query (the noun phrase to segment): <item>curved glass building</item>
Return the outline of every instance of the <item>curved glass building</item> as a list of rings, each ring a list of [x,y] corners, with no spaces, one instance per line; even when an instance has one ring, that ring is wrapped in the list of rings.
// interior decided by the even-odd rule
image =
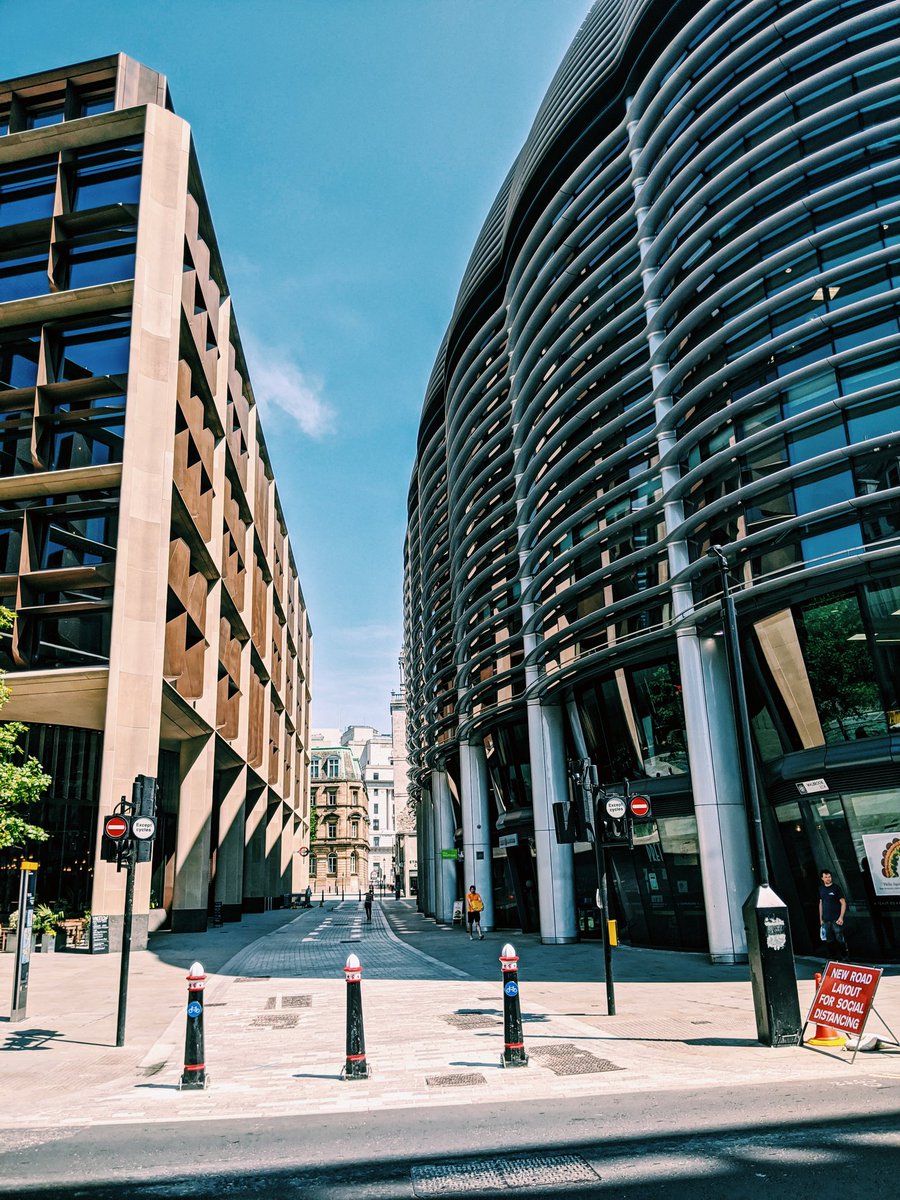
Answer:
[[[817,932],[817,867],[829,863],[847,894],[859,952],[889,952],[895,940],[900,881],[879,870],[879,845],[900,837],[900,296],[900,22],[896,5],[865,0],[597,1],[564,59],[477,241],[426,393],[409,496],[405,604],[411,778],[418,797],[421,906],[444,920],[471,881],[487,899],[486,924],[539,929],[545,941],[570,941],[595,925],[593,858],[587,846],[557,843],[551,805],[569,799],[572,778],[589,759],[601,784],[620,792],[625,781],[651,799],[654,819],[635,826],[634,848],[612,852],[614,911],[635,943],[707,949],[720,961],[742,958],[746,950],[740,905],[754,885],[722,633],[720,576],[709,547],[722,546],[731,563],[767,852],[774,885],[790,907],[796,948],[809,949]]]

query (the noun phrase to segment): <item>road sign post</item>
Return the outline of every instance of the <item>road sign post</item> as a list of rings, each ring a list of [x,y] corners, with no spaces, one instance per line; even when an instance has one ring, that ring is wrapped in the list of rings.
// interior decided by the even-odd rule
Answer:
[[[24,860],[21,865],[17,933],[10,1021],[16,1022],[24,1019],[26,1015],[28,982],[29,977],[33,919],[38,863]]]

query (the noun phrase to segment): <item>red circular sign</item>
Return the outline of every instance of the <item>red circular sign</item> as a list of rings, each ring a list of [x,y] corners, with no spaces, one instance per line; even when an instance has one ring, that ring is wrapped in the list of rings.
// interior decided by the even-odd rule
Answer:
[[[648,798],[641,796],[635,796],[630,798],[630,808],[631,812],[634,817],[646,817],[650,812],[650,804]]]
[[[106,835],[114,839],[118,839],[124,836],[128,830],[128,824],[121,816],[113,815],[105,819],[104,830]]]

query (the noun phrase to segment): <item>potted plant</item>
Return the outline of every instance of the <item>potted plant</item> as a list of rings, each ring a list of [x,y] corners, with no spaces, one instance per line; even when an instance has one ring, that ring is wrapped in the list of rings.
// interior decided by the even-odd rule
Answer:
[[[33,914],[33,934],[40,935],[40,950],[45,953],[56,951],[56,936],[57,926],[66,918],[63,909],[55,909],[44,902],[35,906]]]

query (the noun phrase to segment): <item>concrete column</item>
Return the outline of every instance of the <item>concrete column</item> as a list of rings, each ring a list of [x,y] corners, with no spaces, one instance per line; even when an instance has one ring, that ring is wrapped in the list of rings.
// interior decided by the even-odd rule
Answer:
[[[265,859],[266,791],[255,778],[251,781],[248,771],[248,790],[245,807],[243,902],[243,912],[262,912],[265,906],[264,899],[266,893]]]
[[[428,911],[428,853],[427,812],[429,797],[426,790],[420,789],[416,812],[416,847],[418,870],[417,899],[417,909],[425,915]]]
[[[465,885],[466,891],[473,881],[485,904],[480,923],[485,931],[494,928],[494,915],[488,786],[486,759],[483,743],[460,741],[461,796]]]
[[[206,931],[208,918],[210,841],[215,746],[214,738],[195,738],[180,744],[180,775],[181,779],[176,840],[175,882],[171,926],[173,932]]]
[[[268,789],[267,797],[265,847],[266,853],[266,897],[271,898],[282,894],[282,876],[281,843],[284,827],[283,807],[274,790]]]
[[[568,800],[567,768],[564,736],[563,711],[559,706],[543,704],[536,700],[527,702],[527,710],[538,883],[541,941],[546,944],[575,943],[577,936],[574,885],[574,857],[571,845],[561,845],[556,842],[552,803]]]
[[[738,752],[723,638],[699,638],[692,629],[679,629],[677,641],[695,813],[697,826],[711,961],[729,963],[747,961],[746,937],[741,907],[754,886],[748,824],[736,765]]]
[[[436,914],[437,919],[448,923],[452,921],[454,901],[460,898],[457,894],[458,890],[457,865],[456,860],[442,859],[441,850],[455,848],[455,819],[448,779],[446,771],[432,771],[436,831],[437,829],[435,861],[436,873],[440,881],[439,888],[440,904]]]
[[[242,898],[244,867],[245,800],[247,776],[246,766],[228,768],[219,773],[219,827],[215,882],[215,899],[222,903],[223,921],[240,921],[242,916]]]

